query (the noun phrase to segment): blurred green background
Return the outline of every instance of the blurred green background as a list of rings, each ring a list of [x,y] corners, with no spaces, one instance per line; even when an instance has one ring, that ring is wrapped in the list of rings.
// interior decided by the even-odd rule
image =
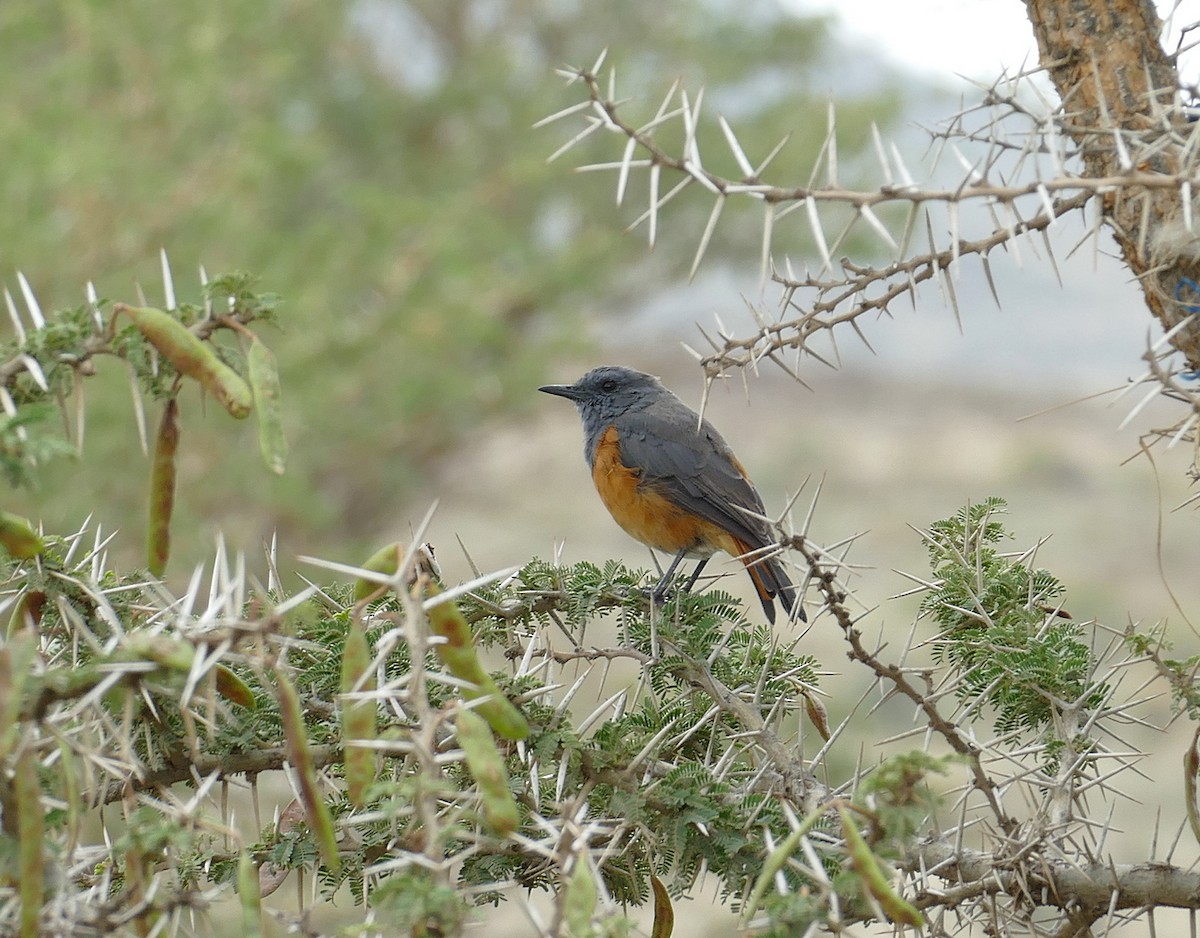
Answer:
[[[23,271],[46,310],[79,304],[88,280],[108,299],[162,301],[158,254],[167,249],[181,299],[199,298],[198,271],[250,270],[283,299],[278,328],[261,331],[280,359],[291,457],[287,475],[276,479],[261,464],[255,430],[186,392],[172,576],[211,554],[217,532],[253,557],[277,529],[282,562],[302,553],[352,562],[399,535],[440,497],[433,537],[451,581],[471,576],[456,535],[485,571],[552,554],[565,537],[564,560],[650,559],[610,521],[591,491],[570,406],[533,393],[545,381],[569,381],[601,357],[658,372],[692,406],[700,402],[700,376],[677,342],[697,342],[692,320],[739,316],[744,279],[685,281],[711,202],[697,190],[672,205],[653,253],[643,231],[623,232],[646,202],[645,178],[634,178],[626,207],[615,207],[612,174],[572,174],[571,166],[619,157],[621,142],[595,138],[556,164],[545,159],[578,130],[577,120],[533,130],[535,121],[581,99],[553,69],[590,63],[607,47],[632,119],[650,117],[676,76],[732,122],[752,160],[790,133],[777,178],[805,183],[825,134],[828,102],[835,91],[843,183],[879,185],[869,142],[870,121],[897,133],[929,89],[835,40],[829,21],[784,14],[772,0],[573,2],[569,0],[215,0],[199,5],[93,0],[11,0],[0,5],[0,280],[16,294],[16,270]],[[1187,609],[1197,603],[1195,514],[1169,512],[1188,494],[1183,453],[1164,460],[1159,480],[1141,462],[1122,468],[1155,409],[1118,435],[1121,414],[1096,403],[1050,410],[1136,373],[1147,315],[1124,270],[1100,267],[1084,250],[1063,275],[996,256],[1002,316],[976,268],[958,282],[963,330],[930,290],[901,321],[869,324],[876,357],[847,342],[843,369],[806,371],[813,394],[778,376],[754,382],[750,405],[734,380],[713,391],[709,414],[750,468],[772,513],[808,478],[796,515],[823,484],[812,533],[824,545],[861,535],[850,560],[870,568],[849,576],[876,628],[907,636],[917,599],[885,604],[927,573],[915,526],[991,494],[1008,496],[1019,549],[1055,533],[1037,557],[1066,581],[1075,615],[1117,623],[1177,616],[1164,579]],[[12,492],[5,507],[41,520],[50,532],[75,530],[90,513],[110,532],[119,565],[141,565],[149,461],[140,453],[125,369],[110,359],[87,384],[88,435],[83,459],[56,461],[37,490]],[[704,269],[758,271],[760,214],[726,211]],[[714,121],[704,123],[700,147],[714,171],[738,175]],[[824,661],[841,661],[837,633],[822,618],[804,640]],[[800,266],[811,251],[798,212],[781,246]],[[729,588],[748,596],[747,580],[735,563],[714,563]],[[842,683],[830,710],[838,719],[856,695]]]
[[[89,279],[107,299],[131,301],[138,281],[152,304],[162,300],[158,253],[167,249],[181,300],[199,298],[198,265],[213,274],[239,268],[259,275],[261,288],[284,296],[279,329],[263,331],[280,360],[292,457],[287,475],[277,481],[261,468],[253,430],[185,395],[174,568],[207,555],[218,530],[237,547],[254,550],[277,529],[287,552],[345,556],[394,531],[410,496],[492,419],[543,404],[530,393],[564,356],[584,356],[612,316],[683,280],[711,202],[701,195],[672,207],[669,236],[650,254],[643,234],[622,232],[639,210],[615,208],[612,174],[571,174],[590,151],[547,166],[545,158],[578,131],[577,121],[532,130],[535,121],[580,99],[552,71],[565,64],[589,65],[610,46],[622,95],[649,90],[628,105],[631,116],[650,116],[677,75],[734,123],[752,160],[792,133],[781,166],[809,167],[824,136],[831,72],[840,54],[824,21],[783,15],[774,3],[639,2],[308,0],[216,0],[202,5],[68,0],[0,4],[0,153],[0,277],[16,295],[15,271],[25,273],[45,310],[76,305]],[[84,460],[57,462],[36,493],[17,493],[14,508],[43,520],[49,530],[71,530],[88,514],[125,532],[113,548],[139,559],[147,466],[137,443],[126,376],[118,361],[101,361],[99,377],[87,383],[88,430]],[[886,122],[900,112],[899,82],[862,82],[839,97],[839,144],[848,155],[864,144],[871,119]],[[718,231],[708,262],[757,261],[760,220],[729,214]],[[739,175],[713,120],[699,141],[713,170]],[[645,205],[644,179],[631,184],[630,205]]]

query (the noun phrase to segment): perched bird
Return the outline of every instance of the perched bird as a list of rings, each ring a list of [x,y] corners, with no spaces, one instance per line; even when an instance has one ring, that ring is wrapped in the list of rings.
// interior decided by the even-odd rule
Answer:
[[[743,467],[719,433],[651,375],[618,366],[600,366],[570,385],[547,385],[538,390],[574,401],[582,419],[585,439],[584,453],[601,499],[617,523],[635,539],[675,557],[654,592],[661,599],[677,567],[686,556],[701,558],[684,589],[691,589],[711,555],[720,550],[743,560],[771,623],[775,621],[774,600],[778,597],[787,615],[806,621],[806,616],[780,560],[768,550],[775,541],[767,524],[758,517],[765,513],[763,503]]]

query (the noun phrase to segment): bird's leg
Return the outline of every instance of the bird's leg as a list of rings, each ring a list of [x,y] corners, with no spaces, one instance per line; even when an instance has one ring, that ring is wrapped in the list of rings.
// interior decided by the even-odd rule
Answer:
[[[701,559],[698,563],[684,587],[684,591],[690,593],[693,587],[697,581],[702,571],[710,558],[706,557]]]
[[[676,570],[688,552],[686,548],[679,551],[672,560],[664,574],[651,593],[654,600],[660,603],[665,600],[669,584]],[[691,582],[688,583],[690,589]]]

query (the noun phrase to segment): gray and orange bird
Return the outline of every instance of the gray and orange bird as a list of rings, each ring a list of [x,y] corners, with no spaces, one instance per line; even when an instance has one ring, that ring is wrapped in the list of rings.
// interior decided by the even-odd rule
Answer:
[[[744,562],[770,622],[774,623],[777,597],[787,615],[808,621],[781,561],[768,550],[776,542],[762,516],[765,508],[744,467],[717,431],[651,375],[618,366],[600,366],[570,385],[547,385],[538,390],[574,401],[582,420],[585,439],[584,453],[600,498],[614,519],[629,535],[655,549],[675,556],[654,592],[660,599],[677,567],[687,556],[700,559],[684,589],[690,589],[713,554],[719,549]]]

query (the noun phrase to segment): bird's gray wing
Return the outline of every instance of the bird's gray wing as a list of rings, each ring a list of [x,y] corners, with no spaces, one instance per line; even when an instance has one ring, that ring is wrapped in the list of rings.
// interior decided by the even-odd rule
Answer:
[[[760,497],[725,441],[706,421],[698,425],[698,415],[677,401],[670,401],[624,415],[620,423],[620,450],[623,464],[641,473],[641,484],[651,487],[684,509],[718,526],[752,548],[764,547],[771,540],[766,525],[745,513],[764,514],[764,507]]]
[[[769,526],[746,512],[764,516],[764,505],[742,466],[718,432],[679,401],[661,401],[648,408],[623,415],[618,428],[622,464],[640,472],[640,484],[650,486],[684,509],[728,532],[749,550],[767,547],[774,540]],[[787,614],[806,620],[802,607],[797,606],[795,590],[782,563],[775,556],[745,562],[770,622],[775,622],[774,598],[778,596]]]

